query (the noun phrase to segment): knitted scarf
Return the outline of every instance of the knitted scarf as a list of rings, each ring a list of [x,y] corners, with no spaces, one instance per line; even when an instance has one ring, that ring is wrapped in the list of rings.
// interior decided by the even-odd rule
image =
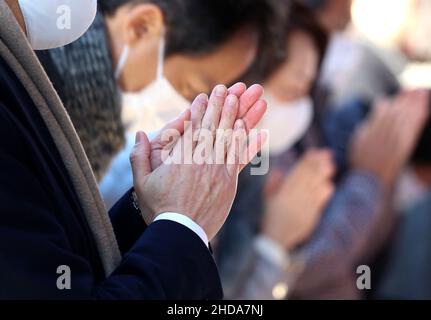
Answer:
[[[103,15],[98,13],[94,22],[88,31],[81,38],[70,45],[49,51],[52,63],[50,65],[44,64],[47,73],[54,81],[54,86],[70,116],[83,145],[96,177],[100,181],[107,170],[113,158],[123,147],[125,142],[125,134],[121,119],[121,96],[115,80],[105,24]]]

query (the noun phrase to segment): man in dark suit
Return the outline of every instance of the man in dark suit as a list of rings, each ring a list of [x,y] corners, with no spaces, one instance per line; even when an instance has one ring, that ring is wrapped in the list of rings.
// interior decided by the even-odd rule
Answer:
[[[139,131],[131,160],[134,176],[134,189],[127,193],[107,215],[88,161],[68,116],[26,39],[25,30],[34,49],[34,21],[30,19],[32,1],[0,0],[0,282],[0,299],[69,299],[217,299],[222,297],[222,289],[208,243],[220,229],[229,211],[235,194],[238,174],[242,167],[239,161],[224,165],[202,164],[182,164],[168,165],[162,162],[161,149],[170,151],[174,157],[178,155],[178,145],[187,143],[187,135],[179,137],[176,144],[163,145],[160,136],[150,144],[145,133]],[[181,132],[184,121],[191,119],[192,124],[187,130],[219,128],[252,129],[266,111],[266,103],[260,99],[262,87],[255,86],[246,91],[245,86],[240,84],[228,90],[223,86],[217,86],[209,100],[203,94],[197,98],[190,109],[166,127]],[[250,151],[245,147],[231,149],[224,153],[225,159],[239,159],[248,152],[255,153],[262,142],[258,139]],[[43,9],[50,1],[37,4]],[[212,152],[217,153],[217,141]],[[33,25],[25,25],[31,20]],[[26,10],[19,6],[27,5]]]

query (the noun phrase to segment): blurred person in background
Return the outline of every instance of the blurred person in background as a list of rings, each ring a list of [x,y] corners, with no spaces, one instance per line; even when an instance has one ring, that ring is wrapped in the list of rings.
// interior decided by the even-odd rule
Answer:
[[[370,102],[375,98],[396,92],[399,88],[399,83],[394,73],[374,51],[373,48],[360,39],[347,33],[347,29],[351,22],[352,0],[301,0],[314,11],[322,26],[331,35],[331,39],[322,69],[319,81],[319,98],[318,103],[321,108],[342,108],[353,99],[363,100]]]
[[[387,197],[384,212],[376,222],[368,243],[374,243],[362,255],[358,264],[366,263],[372,266],[374,287],[369,293],[368,298],[430,298],[430,293],[427,269],[429,265],[427,233],[423,230],[429,225],[426,213],[428,209],[428,195],[429,185],[426,152],[428,143],[426,127],[423,133],[409,162],[402,169]],[[372,1],[357,2],[358,27],[363,29],[367,36],[374,41],[388,41],[392,50],[401,49],[410,60],[399,77],[403,86],[409,89],[429,87],[431,78],[427,61],[427,48],[431,43],[426,35],[430,32],[428,16],[431,8],[429,2],[420,0],[394,1],[382,1],[371,18],[369,10],[376,4]],[[378,102],[374,98],[374,102],[360,99],[344,105],[345,112],[337,112],[338,116],[330,115],[326,128],[330,128],[325,136],[328,143],[334,147],[338,167],[345,167],[346,162],[344,156],[352,130],[365,119],[372,105]],[[380,24],[381,15],[393,4],[396,17],[387,23],[391,28],[385,25],[382,30],[376,30],[375,36],[373,27],[364,28],[369,24],[375,27]],[[426,99],[422,98],[422,103],[415,102],[411,97],[410,106],[426,104]],[[406,129],[405,135],[409,136],[415,128],[413,123],[410,128]],[[408,22],[402,24],[403,19]]]
[[[353,105],[334,113],[325,121],[324,136],[328,145],[333,152],[337,167],[341,172],[340,177],[344,176],[350,170],[359,169],[370,174],[375,178],[379,185],[378,201],[379,205],[375,213],[362,221],[364,230],[360,230],[363,236],[351,258],[351,273],[358,265],[369,265],[373,271],[373,281],[375,285],[380,275],[380,260],[376,259],[384,248],[392,232],[396,221],[393,206],[394,192],[414,150],[429,114],[426,101],[426,93],[422,91],[404,91],[395,96],[378,99],[371,104]],[[358,297],[365,297],[364,292],[354,289]]]
[[[324,53],[327,39],[324,31],[319,27],[310,11],[295,1],[290,7],[286,8],[289,12],[287,31],[285,37],[287,59],[270,76],[265,85],[265,96],[269,102],[269,109],[258,127],[269,131],[269,145],[270,171],[267,177],[241,175],[239,193],[234,205],[231,218],[219,238],[216,250],[226,294],[229,298],[246,299],[273,298],[273,286],[282,281],[292,287],[300,270],[301,259],[294,257],[298,246],[307,240],[317,226],[324,208],[332,195],[333,187],[331,180],[334,170],[330,153],[324,150],[310,150],[302,157],[289,151],[308,131],[314,119],[314,107],[310,96]],[[293,264],[288,264],[291,255]]]
[[[379,259],[381,268],[380,272],[381,278],[374,291],[372,297],[380,299],[385,298],[410,299],[431,299],[431,281],[429,269],[431,262],[430,250],[431,240],[429,236],[431,204],[430,188],[431,189],[430,169],[431,159],[430,154],[431,126],[430,117],[417,145],[409,164],[401,176],[396,189],[394,203],[394,210],[397,215],[396,220],[396,226],[392,233],[389,244]],[[431,88],[431,22],[429,18],[431,13],[431,2],[427,0],[413,0],[406,28],[402,34],[400,47],[410,60],[400,77],[403,84],[410,88]],[[431,99],[429,94],[429,110],[431,110]]]
[[[387,123],[400,132],[402,136],[397,149],[394,149],[394,157],[402,149],[407,160],[388,186],[386,192],[384,208],[375,221],[373,229],[363,247],[362,253],[358,254],[358,265],[365,264],[371,266],[373,273],[373,288],[366,297],[373,298],[394,298],[411,299],[418,298],[422,299],[430,297],[429,272],[428,272],[430,260],[428,248],[430,242],[428,238],[429,214],[430,169],[429,162],[429,120],[431,108],[429,104],[430,94],[424,90],[407,91],[375,102],[373,107],[367,104],[351,106],[343,110],[338,111],[336,116],[331,116],[330,129],[326,136],[329,144],[334,152],[338,168],[346,168],[346,154],[352,134],[352,128],[356,128],[369,117],[369,113],[376,113],[378,109],[387,109],[386,116],[393,121]],[[405,125],[399,125],[401,116],[407,118]],[[384,127],[383,116],[380,116],[382,124]],[[395,111],[400,114],[397,117]]]
[[[375,287],[373,298],[382,299],[431,299],[431,278],[429,268],[431,264],[431,240],[429,231],[431,226],[431,143],[431,116],[429,116],[427,122],[407,167],[395,193],[394,211],[397,215],[396,227],[393,231],[388,249],[383,256],[384,260],[380,272],[381,276]],[[428,111],[431,115],[431,94],[428,94]]]
[[[361,298],[361,293],[356,287],[355,265],[368,236],[372,233],[376,219],[382,215],[387,192],[393,188],[394,182],[406,160],[411,149],[420,124],[412,125],[407,134],[382,126],[374,125],[352,143],[349,148],[343,149],[343,155],[349,159],[348,164],[341,168],[336,167],[337,175],[335,190],[332,180],[335,168],[329,151],[306,151],[314,148],[333,147],[325,141],[326,111],[314,107],[314,116],[312,122],[306,112],[296,112],[296,116],[289,116],[288,103],[284,106],[287,110],[283,113],[273,99],[274,93],[282,101],[289,101],[292,97],[296,99],[309,95],[317,78],[318,62],[323,55],[320,45],[325,36],[318,24],[312,24],[313,16],[298,5],[293,5],[289,22],[288,35],[292,34],[294,30],[312,40],[313,46],[304,46],[305,40],[297,35],[288,41],[288,52],[284,71],[282,66],[272,75],[279,80],[269,78],[265,86],[270,108],[259,126],[270,130],[269,149],[274,155],[269,176],[261,178],[241,176],[238,195],[228,221],[218,239],[217,256],[227,295],[236,298]],[[354,127],[342,128],[349,131],[340,133],[354,135]],[[382,135],[395,143],[389,144],[378,138]],[[399,148],[396,144],[405,140],[409,141]],[[290,166],[294,168],[289,175],[285,168]],[[392,119],[402,117],[404,115],[391,114]],[[295,122],[292,126],[296,130],[290,131],[290,121]],[[392,121],[380,118],[374,122]],[[344,136],[332,135],[335,140]],[[295,82],[288,79],[302,79]],[[304,206],[308,206],[310,210],[304,210]],[[310,30],[310,24],[316,26]],[[296,110],[308,110],[303,107]],[[296,145],[295,139],[301,139]],[[281,174],[279,168],[284,166]]]
[[[101,181],[107,172],[114,157],[122,150],[121,165],[118,174],[125,177],[124,187],[131,184],[131,173],[127,158],[134,143],[134,132],[139,129],[151,132],[162,127],[189,106],[192,99],[200,92],[209,92],[218,83],[233,83],[248,67],[254,59],[259,45],[265,46],[268,39],[272,39],[267,22],[277,25],[276,4],[273,0],[244,1],[224,0],[220,1],[194,0],[189,1],[175,0],[102,0],[94,22],[84,36],[77,41],[67,46],[39,54],[40,59],[72,118],[98,180]],[[112,179],[102,184],[102,190],[109,195],[109,208],[126,189],[119,186],[111,190]],[[125,132],[132,132],[127,138]]]

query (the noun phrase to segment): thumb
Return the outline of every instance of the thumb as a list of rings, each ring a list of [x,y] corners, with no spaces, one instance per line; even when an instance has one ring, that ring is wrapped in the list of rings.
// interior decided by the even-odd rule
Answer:
[[[167,145],[171,145],[171,150],[178,139],[184,134],[186,122],[190,121],[191,113],[190,109],[186,109],[180,116],[165,125],[158,133],[155,138],[152,142],[157,148],[157,149],[166,147]],[[175,140],[163,140],[163,134],[172,130],[177,131],[178,134],[173,136]]]
[[[143,131],[138,131],[136,135],[135,145],[130,155],[130,160],[132,168],[134,180],[136,181],[139,178],[141,178],[151,173],[152,169],[151,168],[150,155],[151,157],[151,145],[147,136]]]
[[[191,116],[190,109],[187,109],[176,119],[170,122],[162,129],[158,133],[151,143],[152,147],[152,151],[151,158],[152,162],[151,165],[154,170],[159,167],[162,163],[162,152],[165,151],[167,155],[172,151],[178,140],[180,139],[184,132],[186,122],[189,121]]]

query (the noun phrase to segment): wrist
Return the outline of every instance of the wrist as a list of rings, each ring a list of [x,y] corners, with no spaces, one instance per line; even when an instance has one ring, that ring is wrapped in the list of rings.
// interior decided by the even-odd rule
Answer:
[[[138,195],[135,190],[134,188],[131,193],[130,198],[131,201],[133,206],[140,215],[144,221],[147,226],[154,220],[155,216],[149,209],[142,205],[142,203],[139,199]]]

